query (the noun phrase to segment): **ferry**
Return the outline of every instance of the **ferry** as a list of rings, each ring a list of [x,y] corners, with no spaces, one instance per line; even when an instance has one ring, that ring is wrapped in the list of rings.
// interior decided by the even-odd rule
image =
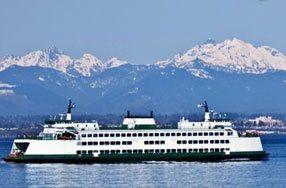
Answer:
[[[25,163],[123,163],[153,161],[213,161],[236,160],[263,160],[267,159],[268,155],[263,149],[260,137],[256,135],[245,136],[234,129],[230,121],[223,118],[214,118],[213,112],[209,110],[207,102],[203,102],[200,106],[204,108],[204,119],[201,121],[190,121],[182,117],[176,127],[171,129],[157,127],[152,111],[149,116],[134,116],[128,111],[121,126],[110,128],[103,128],[96,122],[76,122],[72,121],[72,109],[74,105],[70,99],[66,115],[65,113],[59,118],[45,121],[44,130],[36,137],[29,137],[25,136],[19,137],[14,140],[10,154],[4,159],[6,162]]]

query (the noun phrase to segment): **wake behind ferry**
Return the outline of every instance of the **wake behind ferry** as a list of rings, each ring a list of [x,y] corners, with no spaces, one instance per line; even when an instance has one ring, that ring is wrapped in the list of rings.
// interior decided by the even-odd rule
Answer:
[[[95,122],[90,123],[82,122],[78,123],[72,121],[72,109],[74,106],[70,99],[66,115],[58,119],[46,121],[42,132],[36,138],[22,136],[15,139],[12,146],[11,153],[4,159],[6,162],[25,163],[54,163],[58,162],[69,163],[105,163],[128,162],[155,161],[210,161],[233,160],[260,160],[267,159],[268,154],[263,149],[259,135],[243,136],[233,129],[230,121],[223,119],[215,119],[206,102],[201,104],[205,111],[204,120],[193,122],[183,118],[177,123],[177,128],[171,129],[158,128],[152,113],[148,116],[134,116],[128,111],[121,126],[111,129],[106,129],[100,128],[99,124]]]

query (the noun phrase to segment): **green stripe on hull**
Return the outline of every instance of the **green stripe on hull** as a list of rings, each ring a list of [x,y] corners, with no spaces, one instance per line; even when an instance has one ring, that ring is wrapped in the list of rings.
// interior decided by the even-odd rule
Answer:
[[[259,152],[231,152],[228,156],[224,153],[220,152],[208,153],[181,153],[149,154],[101,154],[97,157],[92,157],[94,156],[89,154],[81,155],[24,155],[20,157],[14,158],[8,157],[4,160],[7,162],[30,163],[130,163],[146,161],[218,161],[234,159],[260,160],[266,159],[268,155],[265,151],[261,151]]]

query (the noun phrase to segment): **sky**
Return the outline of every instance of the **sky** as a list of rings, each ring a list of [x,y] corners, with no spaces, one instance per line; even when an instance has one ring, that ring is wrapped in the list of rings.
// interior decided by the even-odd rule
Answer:
[[[103,60],[116,57],[134,64],[151,64],[157,61],[169,58],[178,53],[185,52],[190,48],[205,41],[210,38],[221,41],[235,37],[256,45],[268,45],[286,53],[286,47],[286,0],[173,0],[146,0],[142,1],[132,0],[104,0],[100,1],[91,0],[0,0],[0,57],[7,55],[23,55],[31,51],[55,46],[65,53],[74,58],[79,58],[85,53],[90,53]]]

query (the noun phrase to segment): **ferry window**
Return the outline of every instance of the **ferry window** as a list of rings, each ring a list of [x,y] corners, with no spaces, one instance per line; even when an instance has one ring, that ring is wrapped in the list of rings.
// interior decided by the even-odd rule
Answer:
[[[219,149],[217,148],[215,148],[215,152],[219,152]]]
[[[93,145],[98,145],[98,142],[93,142]]]
[[[233,134],[233,132],[228,132],[228,136],[234,135]]]
[[[133,153],[137,153],[137,150],[133,150]]]
[[[182,133],[182,136],[186,136],[186,133]]]
[[[182,144],[187,144],[187,142],[188,141],[184,140],[183,139]]]
[[[93,137],[97,137],[98,135],[97,134],[93,134]]]
[[[116,150],[116,153],[120,153],[120,150]]]
[[[147,145],[148,145],[148,141],[144,141],[144,144]]]
[[[79,150],[78,149],[77,154],[81,154],[81,151]]]
[[[197,136],[197,133],[195,132],[194,131],[193,136]]]
[[[120,141],[116,141],[116,145],[120,145]]]
[[[223,144],[225,143],[225,140],[220,140],[220,143]]]
[[[188,136],[192,136],[192,133],[190,132],[189,131]]]
[[[86,154],[86,151],[84,150],[83,149],[82,154]]]
[[[92,137],[92,134],[88,134],[88,137]]]
[[[160,133],[160,136],[164,136],[164,133]]]
[[[116,137],[120,137],[120,134],[118,133],[116,133]]]
[[[122,153],[127,153],[127,150],[122,150]]]
[[[215,132],[215,136],[218,136],[220,134],[217,132]]]
[[[101,140],[100,145],[104,145],[104,141],[103,143]]]
[[[143,153],[143,150],[138,150],[138,153]]]
[[[209,136],[213,136],[213,132],[211,132],[210,131]]]
[[[170,133],[166,133],[166,136],[170,136]]]
[[[149,136],[153,136],[153,133],[149,133]]]
[[[131,141],[127,141],[127,145],[131,145],[133,143]]]
[[[111,154],[114,154],[115,152],[115,150],[111,150]]]
[[[193,144],[197,144],[199,142],[197,140],[193,140]]]
[[[178,139],[177,144],[181,144],[182,143],[180,139],[179,141]]]
[[[214,152],[214,149],[212,148],[211,147],[210,152]]]
[[[88,145],[92,145],[92,142],[88,142]]]
[[[185,153],[187,152],[187,149],[184,149],[182,150],[184,154]]]
[[[127,134],[123,133],[122,132],[121,137],[126,137],[126,135]]]
[[[82,137],[86,137],[86,134],[82,134]]]
[[[188,144],[192,144],[192,140],[190,140],[189,139]]]
[[[176,134],[175,133],[171,133],[171,136],[175,136]]]
[[[82,145],[87,145],[87,143],[86,142],[82,142]]]
[[[160,144],[160,142],[159,141],[155,141],[155,144]]]
[[[169,149],[167,149],[166,152],[169,153],[172,151]]]
[[[220,151],[223,152],[224,152],[224,148],[221,148]]]
[[[103,137],[103,134],[99,134],[99,137]]]
[[[220,136],[224,136],[224,132],[220,132]]]
[[[88,150],[88,154],[92,154],[92,150]]]
[[[155,133],[156,138],[158,135],[159,137],[159,133]]]
[[[193,149],[194,152],[197,152],[199,150],[197,149]]]
[[[112,133],[111,132],[110,137],[114,137],[114,134]]]
[[[199,144],[203,144],[203,140],[199,140]]]
[[[127,153],[131,154],[132,152],[132,150],[127,150]]]
[[[148,153],[150,152],[146,149],[145,148],[144,153]]]
[[[133,137],[137,137],[137,134],[135,133],[132,134]]]
[[[160,153],[160,151],[161,150],[157,149],[156,148],[155,153]]]
[[[165,144],[165,141],[160,141],[160,144]]]
[[[149,144],[154,144],[154,141],[150,141]]]
[[[204,144],[208,144],[208,140],[204,140]]]
[[[202,132],[199,132],[198,135],[201,136],[203,135]]]
[[[165,150],[163,149],[161,149],[161,153],[165,153]]]
[[[105,145],[109,145],[109,142],[107,141],[104,142]]]
[[[142,133],[138,133],[138,137],[142,137]]]
[[[122,141],[122,145],[126,145],[126,141]]]
[[[145,138],[146,137],[148,136],[148,133],[145,133],[143,134]]]
[[[199,149],[199,152],[203,152],[203,149]]]
[[[215,140],[215,144],[218,144],[219,142],[219,140]]]
[[[177,149],[177,152],[180,153],[181,153],[182,150],[181,149]]]
[[[108,150],[104,150],[105,154],[109,154],[110,151]]]
[[[214,140],[210,140],[210,143],[213,144],[214,142]]]
[[[188,152],[192,152],[193,150],[192,149],[188,149]]]
[[[115,141],[111,141],[111,145],[115,145]]]
[[[208,136],[208,132],[204,132],[204,136]]]
[[[229,140],[225,140],[225,141],[227,144],[230,143]]]
[[[206,148],[205,147],[204,152],[208,152],[208,149]]]
[[[174,153],[176,152],[176,149],[173,149],[171,150],[173,154]]]
[[[177,136],[181,136],[181,133],[177,133]]]
[[[109,137],[109,134],[106,134],[103,136],[108,137]]]

